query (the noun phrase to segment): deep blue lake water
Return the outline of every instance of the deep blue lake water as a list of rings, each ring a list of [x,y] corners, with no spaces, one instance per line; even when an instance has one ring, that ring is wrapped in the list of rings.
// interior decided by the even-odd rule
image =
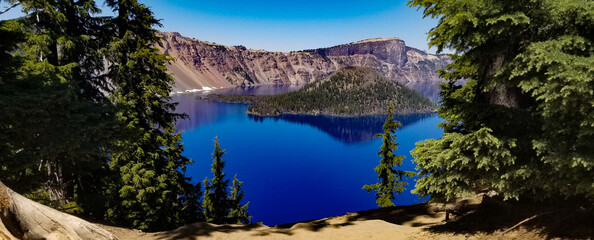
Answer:
[[[362,189],[363,185],[377,183],[377,175],[373,170],[379,163],[380,158],[376,155],[381,144],[381,139],[374,139],[373,135],[380,132],[385,117],[338,118],[334,117],[290,115],[271,118],[254,117],[246,114],[247,104],[237,104],[206,102],[197,99],[195,95],[175,95],[174,99],[180,103],[176,111],[188,113],[189,119],[178,122],[177,128],[181,130],[185,147],[185,154],[196,162],[188,167],[187,175],[192,177],[193,182],[200,182],[207,176],[211,178],[211,155],[213,148],[213,139],[218,136],[221,146],[227,152],[222,159],[227,163],[224,171],[231,180],[236,173],[245,191],[245,200],[250,202],[249,210],[254,222],[263,222],[266,226],[333,216],[351,212],[376,208],[375,194]],[[409,151],[414,148],[415,142],[430,138],[439,138],[443,132],[435,126],[442,120],[434,114],[410,114],[395,116],[404,126],[396,132],[399,145],[397,153],[406,156],[402,168],[408,170],[415,170]],[[397,205],[406,205],[425,201],[410,193],[415,181],[410,178],[408,188],[394,200]],[[294,89],[269,87],[261,89],[256,88],[227,90],[229,94],[270,94]]]

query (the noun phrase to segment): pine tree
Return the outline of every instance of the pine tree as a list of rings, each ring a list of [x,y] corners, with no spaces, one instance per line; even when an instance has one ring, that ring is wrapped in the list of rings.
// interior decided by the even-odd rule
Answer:
[[[13,92],[8,89],[12,82],[14,82],[18,75],[18,70],[23,64],[23,59],[18,55],[12,55],[18,48],[18,43],[25,41],[25,34],[20,23],[14,20],[0,21],[0,34],[3,38],[0,38],[0,108],[4,110],[10,99],[6,95]],[[13,132],[14,125],[10,119],[8,112],[4,112],[0,117],[0,179],[10,185],[14,181],[20,173],[20,169],[25,168],[23,162],[16,164],[16,161],[11,161],[16,151],[10,132]]]
[[[218,138],[214,138],[214,149],[212,155],[213,162],[212,167],[213,178],[209,180],[205,179],[203,183],[205,187],[203,200],[204,214],[207,222],[217,223],[215,224],[227,223],[228,210],[230,206],[228,201],[227,190],[229,184],[229,180],[225,179],[225,174],[223,171],[225,164],[222,158],[225,153],[220,147]]]
[[[6,36],[10,40],[17,31],[20,37],[17,52],[7,59],[16,63],[11,70],[13,74],[5,74],[0,84],[0,106],[5,114],[0,115],[1,134],[6,141],[1,145],[8,146],[7,153],[0,156],[0,168],[2,172],[2,180],[22,193],[40,192],[49,192],[49,198],[60,208],[73,201],[83,202],[92,199],[91,195],[101,196],[98,186],[100,175],[106,165],[105,150],[112,138],[113,112],[110,104],[102,94],[98,74],[103,68],[102,59],[96,54],[100,44],[97,33],[101,28],[97,23],[101,21],[93,15],[99,11],[92,0],[29,1],[24,0],[12,2],[20,4],[26,16],[15,20],[3,21],[3,28],[10,30]]]
[[[422,176],[417,182],[415,192],[435,200],[448,200],[486,190],[494,190],[507,199],[525,197],[541,199],[561,197],[594,199],[594,147],[594,131],[593,90],[594,55],[593,28],[594,1],[585,0],[558,1],[554,0],[533,1],[529,0],[507,1],[473,0],[411,0],[408,5],[423,9],[425,17],[439,18],[439,24],[429,32],[430,46],[436,46],[439,51],[448,48],[454,50],[453,63],[440,73],[447,81],[442,87],[439,114],[445,121],[440,125],[445,133],[441,138],[419,142],[412,153]]]
[[[181,136],[174,127],[175,121],[184,115],[172,113],[175,106],[170,96],[172,78],[167,72],[168,55],[159,53],[155,46],[160,40],[152,26],[159,24],[148,7],[133,0],[107,1],[108,5],[117,11],[117,17],[95,17],[99,12],[94,0],[23,0],[9,2],[21,5],[26,17],[0,23],[0,53],[2,57],[0,69],[0,107],[6,113],[0,115],[0,178],[17,191],[47,196],[61,207],[67,207],[89,217],[104,218],[123,225],[142,229],[159,230],[201,220],[200,184],[192,185],[182,172],[191,160],[182,156]]]
[[[223,171],[225,164],[222,158],[225,153],[225,151],[220,148],[218,138],[214,138],[214,144],[212,170],[213,176],[210,180],[206,178],[203,182],[205,188],[203,200],[204,214],[207,222],[211,222],[217,224],[236,224],[249,223],[251,217],[249,215],[247,211],[248,203],[241,205],[244,194],[244,192],[241,188],[242,183],[234,176],[233,185],[231,188],[231,196],[228,196],[227,190],[229,186],[229,180],[225,178],[225,174]]]
[[[401,166],[404,156],[395,155],[394,152],[397,148],[396,137],[394,134],[397,128],[401,127],[401,123],[393,119],[393,106],[391,103],[386,110],[387,117],[383,126],[384,134],[377,134],[376,137],[382,137],[382,144],[378,153],[381,158],[380,163],[375,169],[378,174],[378,183],[371,185],[366,185],[362,188],[368,191],[376,191],[376,202],[379,207],[389,207],[396,205],[391,201],[395,199],[395,194],[399,194],[404,190],[404,186],[408,183],[403,179],[406,177],[415,176],[414,172],[395,169]]]
[[[0,22],[0,35],[2,35],[2,38],[0,38],[0,84],[4,84],[9,81],[16,78],[17,74],[17,70],[22,64],[22,58],[18,55],[13,54],[18,48],[18,44],[25,40],[25,34],[22,29],[21,24],[14,20],[4,20]]]
[[[241,187],[243,182],[241,182],[237,179],[237,175],[235,175],[233,180],[231,190],[232,188],[230,199],[230,206],[229,215],[230,221],[235,221],[236,224],[247,224],[251,223],[250,219],[252,218],[249,214],[247,210],[249,206],[249,202],[241,206],[241,200],[242,202],[245,192]]]
[[[174,123],[185,115],[173,113],[175,105],[170,95],[173,78],[167,71],[166,65],[170,59],[167,54],[160,54],[155,45],[160,44],[160,39],[152,27],[160,24],[148,7],[133,0],[108,0],[107,4],[117,12],[117,16],[106,24],[113,36],[109,48],[105,49],[107,59],[110,63],[107,75],[113,86],[111,97],[117,108],[119,120],[123,129],[119,140],[111,153],[111,167],[121,178],[110,187],[108,194],[112,197],[109,203],[108,218],[116,223],[140,229],[153,230],[161,230],[176,227],[184,223],[189,223],[199,219],[199,212],[183,212],[200,210],[199,202],[189,202],[184,200],[195,200],[199,192],[199,185],[192,185],[183,173],[192,161],[182,155],[183,147],[180,134],[176,131]]]

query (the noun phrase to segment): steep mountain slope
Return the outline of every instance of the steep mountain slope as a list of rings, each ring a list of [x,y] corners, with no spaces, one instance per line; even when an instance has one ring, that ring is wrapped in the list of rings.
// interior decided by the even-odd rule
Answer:
[[[358,66],[374,68],[387,78],[398,82],[418,91],[422,94],[434,100],[437,96],[437,85],[442,81],[435,72],[451,61],[448,56],[428,54],[416,49],[407,47],[404,41],[396,38],[389,38],[371,39],[332,47],[292,52],[269,52],[261,50],[251,50],[241,46],[227,46],[191,39],[174,32],[160,33],[163,38],[163,46],[162,51],[166,52],[176,59],[169,67],[176,80],[174,91],[182,91],[194,89],[213,88],[267,84],[304,84],[323,79],[338,70],[348,66]]]

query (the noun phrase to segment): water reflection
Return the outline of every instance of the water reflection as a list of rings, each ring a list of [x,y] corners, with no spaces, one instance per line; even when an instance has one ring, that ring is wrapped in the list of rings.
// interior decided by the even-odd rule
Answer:
[[[351,118],[326,116],[296,115],[284,115],[272,117],[263,117],[246,114],[248,105],[244,104],[237,104],[214,102],[209,102],[201,100],[195,95],[177,95],[173,99],[179,103],[175,112],[188,114],[188,118],[177,122],[176,126],[177,130],[188,131],[207,125],[228,120],[242,120],[246,118],[254,122],[263,122],[268,120],[289,122],[313,127],[344,143],[357,143],[370,141],[376,133],[382,132],[382,127],[385,120],[385,116],[350,117]],[[431,113],[425,113],[423,114],[412,114],[396,115],[395,119],[401,122],[403,128],[433,116],[435,115]]]
[[[235,104],[212,102],[208,102],[198,99],[198,95],[192,94],[174,95],[174,101],[178,102],[176,109],[176,113],[184,113],[188,115],[188,119],[179,120],[176,124],[176,128],[179,130],[189,130],[197,128],[200,126],[209,124],[225,120],[229,118],[236,118],[239,116],[244,115],[247,110],[247,105],[241,104]]]
[[[176,110],[177,113],[184,113],[188,115],[188,119],[179,120],[176,124],[177,130],[191,130],[201,126],[224,120],[230,118],[236,118],[240,116],[244,116],[247,111],[247,105],[243,104],[235,104],[212,102],[207,102],[199,99],[201,95],[212,93],[230,95],[272,95],[295,91],[300,89],[305,85],[282,85],[272,85],[252,86],[229,88],[221,89],[210,92],[202,93],[193,93],[177,94],[173,96],[173,101],[178,103]]]
[[[248,105],[210,102],[201,101],[196,94],[180,94],[173,97],[178,103],[177,112],[187,113],[189,118],[178,122],[177,127],[183,131],[184,155],[196,161],[187,168],[186,174],[197,184],[203,178],[212,176],[211,167],[212,139],[218,136],[227,153],[224,157],[226,164],[225,171],[232,175],[236,174],[244,182],[245,200],[250,202],[250,214],[254,216],[253,221],[271,225],[300,221],[344,214],[376,207],[375,195],[362,189],[363,185],[377,182],[377,173],[373,170],[380,160],[377,154],[382,139],[373,139],[373,135],[381,131],[384,120],[383,116],[353,118],[345,118],[318,116],[289,115],[272,118],[253,117],[246,114]],[[438,138],[443,132],[435,125],[442,121],[438,116],[430,114],[413,114],[409,115],[397,115],[396,119],[404,125],[397,133],[399,146],[396,154],[406,156],[401,169],[411,171],[415,169],[410,153],[416,142],[431,138]],[[424,202],[409,191],[414,185],[414,179],[408,179],[409,185],[403,193],[397,196],[396,204],[403,205]],[[261,93],[270,91],[255,91]]]
[[[272,117],[264,117],[249,115],[249,119],[250,119],[256,122],[262,122],[266,119],[272,119],[276,121],[281,120],[293,123],[297,123],[303,125],[308,125],[328,134],[335,139],[345,143],[358,143],[372,140],[374,135],[381,132],[386,116],[377,116],[355,117],[348,118],[340,117],[322,116],[300,115],[284,115]],[[408,114],[396,115],[395,119],[401,122],[404,128],[417,122],[435,116],[431,113],[424,113],[422,114]]]
[[[248,105],[244,104],[236,104],[204,101],[200,99],[200,95],[206,93],[198,93],[194,94],[180,94],[173,97],[174,101],[179,103],[175,112],[188,114],[188,118],[177,122],[176,126],[178,130],[189,131],[207,125],[228,120],[263,122],[268,120],[289,122],[313,127],[344,143],[357,143],[370,141],[376,133],[382,132],[382,127],[385,120],[385,116],[351,117],[352,118],[324,116],[296,115],[284,115],[273,117],[264,117],[249,115],[246,114]],[[216,93],[222,94],[245,95],[262,95],[277,94],[301,89],[302,85],[264,85],[266,86],[246,87],[241,87],[217,90]],[[395,119],[401,122],[404,128],[435,115],[431,113],[424,114],[412,114],[396,115]]]

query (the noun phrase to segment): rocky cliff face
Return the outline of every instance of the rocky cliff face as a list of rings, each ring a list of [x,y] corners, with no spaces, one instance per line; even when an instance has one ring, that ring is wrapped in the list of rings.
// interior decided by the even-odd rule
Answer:
[[[428,54],[416,49],[407,47],[404,41],[396,38],[371,39],[332,47],[292,52],[270,52],[259,50],[251,50],[241,46],[234,46],[230,47],[184,37],[177,33],[161,33],[163,40],[163,46],[162,51],[166,52],[176,59],[169,67],[170,71],[174,74],[175,82],[174,91],[200,90],[214,88],[268,84],[305,84],[322,79],[336,71],[348,66],[356,66],[369,67],[376,69],[390,80],[397,81],[413,89],[430,98],[434,99],[438,96],[437,85],[442,81],[435,72],[451,61],[448,56]]]

